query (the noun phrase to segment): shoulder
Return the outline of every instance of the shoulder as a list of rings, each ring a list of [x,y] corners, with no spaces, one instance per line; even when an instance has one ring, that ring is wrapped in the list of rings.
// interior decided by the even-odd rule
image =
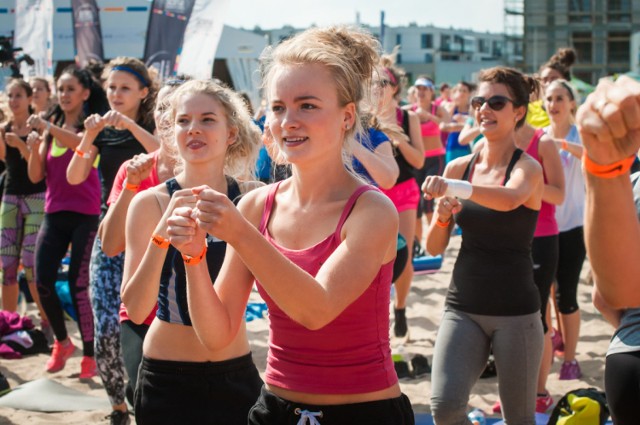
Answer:
[[[447,164],[443,173],[443,177],[459,179],[463,176],[466,169],[473,158],[474,154],[471,154],[456,158]]]
[[[356,201],[345,225],[348,230],[357,230],[356,234],[367,235],[368,240],[373,240],[373,235],[392,235],[397,233],[399,224],[399,218],[397,210],[389,198],[378,190],[369,190],[362,193]],[[347,235],[352,232],[347,231]]]
[[[131,203],[129,210],[137,210],[144,211],[146,218],[150,217],[146,214],[152,214],[157,213],[161,215],[166,207],[170,199],[164,183],[140,192],[135,195]]]
[[[237,181],[241,194],[245,195],[245,194],[261,187],[267,186],[263,182],[259,181],[252,180],[250,181]]]
[[[238,208],[244,217],[257,227],[259,224],[263,215],[264,207],[266,201],[273,184],[269,185],[264,185],[260,187],[256,187],[252,190],[245,193],[238,204]]]
[[[534,158],[525,152],[523,152],[520,158],[514,166],[514,170],[520,169],[529,175],[536,176],[542,176],[542,165]]]

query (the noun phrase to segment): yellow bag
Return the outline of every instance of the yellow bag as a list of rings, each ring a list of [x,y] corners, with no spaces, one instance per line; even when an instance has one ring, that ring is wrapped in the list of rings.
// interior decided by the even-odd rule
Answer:
[[[547,425],[604,425],[609,416],[609,413],[604,393],[594,388],[589,388],[570,391],[558,402],[551,415]]]

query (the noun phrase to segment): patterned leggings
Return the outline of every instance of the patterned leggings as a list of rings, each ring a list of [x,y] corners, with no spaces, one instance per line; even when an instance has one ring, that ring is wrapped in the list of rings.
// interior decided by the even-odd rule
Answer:
[[[18,267],[21,259],[28,282],[34,282],[35,247],[39,229],[44,218],[44,208],[45,192],[27,195],[18,195],[4,194],[0,208],[0,260],[2,264],[3,277],[2,284],[7,285],[17,285],[17,277]]]
[[[90,272],[91,290],[91,300],[94,314],[95,334],[94,338],[95,348],[95,357],[99,374],[112,405],[118,405],[124,403],[125,393],[125,372],[120,341],[119,307],[121,302],[120,295],[120,288],[123,276],[124,252],[110,258],[102,251],[100,238],[96,237],[92,252]]]

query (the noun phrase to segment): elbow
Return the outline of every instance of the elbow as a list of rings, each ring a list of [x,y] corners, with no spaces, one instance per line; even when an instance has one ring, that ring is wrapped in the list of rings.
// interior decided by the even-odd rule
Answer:
[[[70,185],[77,185],[81,184],[84,180],[85,179],[80,179],[73,173],[71,173],[67,172],[67,180]]]
[[[388,190],[395,186],[399,173],[395,173],[391,174],[386,178],[378,182],[378,186],[383,189]]]
[[[114,244],[104,243],[106,242],[102,241],[102,245],[101,247],[104,254],[109,257],[114,257],[124,251],[124,246],[121,247]]]

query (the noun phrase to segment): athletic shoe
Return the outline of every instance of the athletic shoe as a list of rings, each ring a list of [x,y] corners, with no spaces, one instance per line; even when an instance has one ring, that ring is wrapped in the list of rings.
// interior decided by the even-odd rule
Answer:
[[[412,378],[412,375],[410,371],[408,363],[405,361],[395,361],[394,366],[397,376],[399,380],[407,380]]]
[[[129,425],[131,421],[130,420],[130,412],[126,411],[114,410],[107,416],[104,418],[110,420],[110,425]]]
[[[64,368],[67,360],[71,357],[75,350],[75,347],[69,338],[65,344],[57,340],[54,341],[53,350],[51,356],[46,364],[46,371],[50,373],[58,372]]]
[[[553,399],[547,391],[546,395],[542,396],[537,396],[536,401],[536,412],[539,413],[545,413],[552,407],[554,403]]]
[[[413,370],[413,374],[414,378],[418,378],[431,373],[431,368],[427,358],[417,353],[411,360],[411,365]]]
[[[81,371],[79,377],[81,379],[89,379],[97,375],[97,368],[96,363],[94,357],[87,356],[83,356],[81,363]]]
[[[562,364],[561,369],[559,375],[559,380],[573,380],[580,379],[582,375],[581,370],[579,364],[576,359],[570,362],[566,361]]]
[[[6,394],[11,391],[10,385],[8,381],[5,376],[1,373],[0,374],[0,397]]]
[[[408,328],[406,318],[406,309],[394,309],[395,322],[394,323],[394,335],[398,338],[402,338],[406,337],[408,332]]]

